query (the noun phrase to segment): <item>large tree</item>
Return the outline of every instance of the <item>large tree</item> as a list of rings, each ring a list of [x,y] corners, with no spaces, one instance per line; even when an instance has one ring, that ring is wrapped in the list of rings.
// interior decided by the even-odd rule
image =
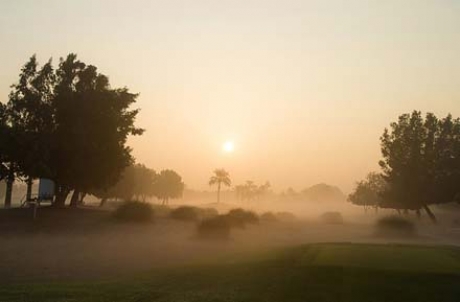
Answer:
[[[431,204],[453,202],[460,191],[460,133],[460,119],[453,119],[451,115],[439,120],[434,114],[428,113],[424,119],[421,112],[415,111],[411,114],[404,114],[399,117],[398,121],[391,124],[390,129],[385,129],[381,139],[382,154],[383,158],[380,162],[385,179],[388,184],[382,195],[382,206],[391,208],[413,210],[424,209],[432,220],[437,221],[429,206]]]
[[[38,177],[46,177],[50,174],[49,165],[51,159],[49,150],[51,142],[52,133],[56,126],[53,119],[53,107],[52,105],[55,81],[55,74],[50,60],[40,68],[35,56],[32,56],[28,62],[24,65],[19,76],[19,80],[17,84],[12,85],[12,89],[6,109],[6,116],[11,137],[8,146],[10,174],[10,182],[15,180],[15,176],[21,176],[26,178],[27,182],[27,198],[30,199],[31,193],[32,179]]]
[[[18,84],[14,85],[8,105],[8,114],[11,126],[16,138],[16,156],[10,160],[11,164],[28,177],[43,177],[52,179],[56,184],[55,206],[63,206],[70,191],[74,190],[71,204],[76,206],[80,193],[108,187],[116,182],[122,171],[133,161],[130,148],[126,146],[127,136],[141,134],[143,130],[135,127],[133,122],[139,110],[129,110],[130,106],[136,101],[137,95],[129,92],[127,88],[117,89],[111,88],[107,77],[97,72],[97,68],[79,61],[75,54],[69,54],[65,59],[61,59],[58,69],[54,71],[50,61],[38,70],[36,58],[32,57],[22,69]]]
[[[138,95],[130,93],[126,88],[120,89],[112,89],[106,76],[98,73],[95,66],[85,64],[77,60],[76,56],[71,54],[66,59],[62,59],[57,70],[58,81],[56,87],[55,103],[57,128],[56,133],[56,145],[54,167],[56,181],[60,190],[56,199],[57,204],[63,204],[70,189],[74,189],[71,204],[76,205],[78,193],[108,187],[116,183],[123,170],[133,162],[130,149],[126,144],[127,136],[141,134],[143,130],[135,127],[133,122],[139,110],[129,110],[130,106],[135,102]]]
[[[221,202],[220,201],[220,197],[221,187],[222,185],[229,186],[231,185],[231,180],[229,174],[226,170],[222,169],[216,169],[211,177],[209,181],[210,186],[218,184],[217,185],[217,203]]]

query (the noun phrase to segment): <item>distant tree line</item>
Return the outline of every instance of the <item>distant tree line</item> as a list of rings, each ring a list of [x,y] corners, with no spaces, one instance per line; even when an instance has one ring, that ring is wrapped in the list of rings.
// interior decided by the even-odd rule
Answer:
[[[259,185],[256,184],[252,181],[247,181],[244,184],[235,186],[235,191],[238,199],[243,200],[252,200],[261,198],[261,197],[267,193],[270,187],[270,183],[268,182],[263,183],[265,184]]]
[[[155,197],[161,200],[163,204],[167,204],[170,199],[178,198],[182,197],[185,186],[180,175],[172,170],[163,170],[157,174],[154,169],[150,169],[141,164],[137,164],[128,167],[124,170],[118,182],[112,186],[94,193],[97,197],[101,198],[101,206],[103,206],[108,199],[135,200],[146,201],[147,198]]]
[[[7,103],[0,103],[0,179],[6,182],[5,207],[11,206],[11,193],[14,181],[19,178],[25,180],[28,185],[27,195],[30,199],[32,179],[41,178],[51,179],[56,184],[54,205],[59,207],[64,206],[67,197],[73,191],[70,204],[76,206],[82,194],[100,192],[116,184],[122,172],[133,163],[131,151],[126,142],[129,135],[141,135],[144,130],[133,125],[139,110],[128,109],[136,101],[138,94],[131,93],[127,88],[111,88],[108,77],[98,72],[96,67],[78,60],[76,54],[69,54],[66,58],[61,58],[56,69],[53,67],[51,59],[40,68],[35,56],[31,57],[21,70],[18,82],[14,84]]]
[[[453,118],[450,114],[443,118],[439,118],[430,112],[423,117],[420,111],[415,111],[410,114],[404,114],[399,117],[398,121],[391,124],[389,129],[385,129],[381,139],[381,145],[382,159],[379,163],[382,170],[380,173],[372,173],[365,180],[358,183],[355,190],[349,197],[350,201],[358,205],[386,208],[406,211],[413,210],[419,215],[423,209],[432,220],[436,222],[436,218],[429,205],[447,203],[460,201],[460,118]]]

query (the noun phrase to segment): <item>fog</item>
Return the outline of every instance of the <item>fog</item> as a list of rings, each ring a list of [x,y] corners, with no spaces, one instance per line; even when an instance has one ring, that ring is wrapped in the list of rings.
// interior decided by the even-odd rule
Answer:
[[[154,223],[144,224],[118,224],[110,221],[110,209],[100,210],[87,208],[73,211],[54,209],[39,209],[36,221],[32,221],[23,211],[11,220],[5,218],[0,220],[3,231],[0,247],[0,266],[2,282],[49,280],[107,280],[149,272],[154,274],[158,270],[197,265],[229,264],[256,256],[262,260],[266,257],[272,257],[278,248],[321,242],[391,243],[460,245],[460,229],[452,226],[453,218],[441,210],[436,213],[443,218],[443,223],[436,225],[431,224],[426,217],[418,220],[411,216],[407,217],[416,223],[418,235],[408,238],[388,238],[375,236],[374,224],[378,218],[395,213],[390,210],[371,211],[365,214],[361,207],[353,206],[343,201],[330,201],[320,204],[313,202],[291,201],[252,201],[245,204],[236,200],[225,200],[220,204],[178,200],[170,204],[171,209],[187,203],[202,207],[213,207],[223,213],[233,208],[242,207],[261,213],[268,211],[287,211],[294,214],[297,218],[287,221],[261,222],[255,225],[249,225],[242,229],[232,229],[230,240],[202,240],[197,237],[196,222],[177,221],[158,213]],[[344,222],[339,224],[330,224],[322,222],[319,215],[329,211],[341,212]]]

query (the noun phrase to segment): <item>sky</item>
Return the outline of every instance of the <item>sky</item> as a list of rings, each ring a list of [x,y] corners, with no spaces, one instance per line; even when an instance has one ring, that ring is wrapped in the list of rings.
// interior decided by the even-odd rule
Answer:
[[[84,63],[96,65],[101,73],[108,75],[113,87],[128,87],[131,91],[141,93],[135,106],[141,109],[136,125],[146,129],[145,135],[129,139],[136,160],[156,170],[173,169],[180,173],[188,188],[205,190],[212,171],[217,168],[229,170],[234,185],[249,180],[262,183],[269,180],[275,190],[280,191],[290,187],[299,190],[317,183],[329,183],[349,192],[357,181],[371,171],[377,171],[380,154],[379,138],[385,128],[400,115],[415,109],[440,115],[460,116],[460,0],[361,0],[262,0],[203,1],[77,0],[0,0],[0,101],[6,102],[11,85],[17,81],[20,68],[33,53],[44,63],[51,57],[58,63],[60,57],[75,52]],[[223,152],[222,145],[229,140],[234,143],[234,152]]]

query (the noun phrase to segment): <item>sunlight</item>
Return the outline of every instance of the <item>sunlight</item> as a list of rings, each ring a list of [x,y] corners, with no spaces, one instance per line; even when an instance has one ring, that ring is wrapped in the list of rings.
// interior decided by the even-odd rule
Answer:
[[[234,150],[234,145],[233,141],[227,141],[223,144],[222,148],[225,153],[232,153]]]

